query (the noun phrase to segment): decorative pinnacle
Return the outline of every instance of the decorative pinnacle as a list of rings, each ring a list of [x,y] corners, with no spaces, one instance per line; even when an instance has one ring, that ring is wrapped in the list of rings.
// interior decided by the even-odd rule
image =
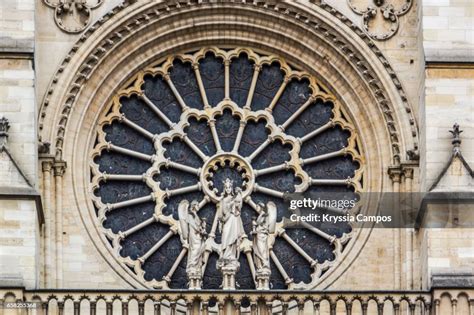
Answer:
[[[8,138],[8,133],[10,126],[8,119],[4,117],[3,117],[1,118],[0,119],[0,147],[6,146]]]
[[[453,126],[453,130],[449,130],[449,131],[453,136],[452,145],[453,143],[453,149],[455,152],[456,153],[460,151],[460,145],[462,141],[460,138],[460,134],[463,132],[460,128],[459,124],[455,123]]]

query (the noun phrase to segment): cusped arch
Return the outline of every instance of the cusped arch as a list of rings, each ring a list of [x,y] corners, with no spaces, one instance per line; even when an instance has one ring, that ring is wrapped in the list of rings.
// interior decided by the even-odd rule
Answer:
[[[130,81],[134,73],[153,64],[171,54],[209,46],[250,47],[256,51],[283,57],[320,80],[340,100],[361,137],[362,146],[367,148],[365,158],[372,162],[366,175],[370,185],[369,190],[378,191],[390,187],[384,172],[388,166],[400,163],[405,151],[418,147],[416,126],[402,89],[387,61],[379,50],[354,26],[340,27],[338,14],[329,10],[327,6],[315,4],[305,5],[288,3],[280,4],[262,1],[251,4],[222,1],[216,11],[215,6],[205,1],[199,4],[185,1],[177,5],[168,5],[163,2],[132,5],[115,11],[104,24],[96,25],[80,41],[81,45],[76,45],[61,70],[62,89],[57,88],[57,76],[53,81],[40,112],[40,132],[44,141],[51,141],[56,159],[67,161],[71,171],[67,173],[66,180],[70,182],[75,195],[72,207],[91,203],[87,196],[87,158],[83,153],[90,152],[92,136],[101,113],[120,86]],[[116,262],[111,262],[108,256],[110,252],[106,239],[102,238],[101,242],[95,242],[96,246],[113,268],[134,287],[143,287],[128,270],[120,270]],[[351,259],[345,260],[319,284],[325,287],[335,281],[357,255],[355,250]],[[95,239],[98,228],[90,214],[79,211],[91,237]],[[369,232],[360,237],[359,249]],[[301,40],[293,34],[306,34],[305,40]]]

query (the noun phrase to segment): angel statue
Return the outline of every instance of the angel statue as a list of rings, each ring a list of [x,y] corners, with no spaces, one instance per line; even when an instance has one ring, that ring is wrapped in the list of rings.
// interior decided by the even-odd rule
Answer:
[[[221,238],[220,255],[218,263],[219,267],[230,267],[236,269],[239,267],[240,246],[242,239],[246,237],[241,218],[242,200],[242,193],[240,189],[233,190],[233,182],[229,179],[224,180],[224,188],[217,207],[219,229],[222,234]]]
[[[180,227],[183,244],[187,244],[188,248],[187,264],[186,271],[188,276],[190,289],[200,289],[201,286],[202,276],[203,254],[205,250],[205,243],[207,235],[206,230],[206,221],[201,219],[198,215],[199,204],[197,200],[192,201],[190,206],[188,200],[182,200],[178,207]]]
[[[260,213],[258,217],[252,221],[253,231],[252,230],[253,240],[253,257],[256,268],[256,275],[257,289],[269,289],[269,280],[271,271],[270,268],[270,245],[268,240],[269,234],[275,232],[277,208],[274,202],[268,202],[267,205],[260,203],[259,205]]]

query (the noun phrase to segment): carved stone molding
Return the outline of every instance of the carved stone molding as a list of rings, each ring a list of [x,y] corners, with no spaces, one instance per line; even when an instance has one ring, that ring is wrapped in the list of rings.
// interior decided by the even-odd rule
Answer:
[[[70,33],[79,33],[85,30],[91,21],[92,11],[100,6],[105,0],[42,0],[46,5],[54,9],[54,20],[58,27],[65,32]]]
[[[347,2],[352,11],[363,17],[363,24],[362,26],[365,32],[372,38],[376,40],[386,40],[392,37],[397,33],[400,24],[399,17],[407,13],[412,6],[413,2],[412,0],[370,0],[368,5],[366,0],[347,0]]]
[[[286,3],[282,3],[277,5],[265,2],[236,4],[232,2],[225,2],[226,5],[240,7],[252,6],[255,10],[263,10],[285,15],[287,19],[302,23],[318,34],[323,34],[327,41],[334,44],[335,48],[348,57],[351,62],[369,83],[387,122],[387,128],[390,134],[393,160],[394,164],[399,164],[403,153],[400,147],[400,131],[395,123],[394,113],[397,112],[383,87],[379,76],[365,57],[358,52],[354,47],[338,34],[333,32],[331,27]],[[102,60],[113,48],[122,43],[133,34],[135,30],[143,27],[173,13],[184,12],[196,6],[206,8],[207,1],[196,4],[188,2],[180,1],[173,5],[157,4],[154,9],[137,16],[131,17],[130,21],[117,28],[116,32],[111,32],[101,45],[93,51],[80,68],[73,83],[69,88],[62,112],[62,118],[55,139],[51,139],[54,144],[56,157],[60,159],[62,154],[63,138],[71,109],[80,91],[81,87],[90,77]],[[337,10],[325,3],[313,3],[334,16],[351,29],[365,42],[384,66],[399,94],[408,118],[411,132],[413,152],[418,152],[418,130],[417,123],[403,87],[395,72],[383,54],[364,32]],[[59,67],[46,94],[40,110],[39,125],[40,132],[42,131],[46,115],[47,108],[59,79],[69,62],[87,39],[103,24],[132,3],[126,2],[116,7],[93,25],[83,34]]]

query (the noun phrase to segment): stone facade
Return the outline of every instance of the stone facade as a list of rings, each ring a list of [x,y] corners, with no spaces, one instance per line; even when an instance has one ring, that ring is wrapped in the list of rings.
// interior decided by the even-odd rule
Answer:
[[[416,0],[408,11],[397,17],[400,26],[392,37],[383,40],[371,38],[362,31],[363,17],[348,6],[359,1],[300,1],[276,3],[272,1],[197,1],[107,1],[90,11],[92,20],[84,31],[73,33],[62,30],[54,19],[54,10],[43,1],[25,0],[7,0],[0,3],[0,117],[5,116],[11,124],[7,144],[10,156],[0,155],[0,286],[18,285],[31,289],[132,289],[147,288],[114,258],[106,239],[98,233],[88,192],[89,163],[99,116],[104,114],[116,92],[136,74],[160,58],[179,51],[211,46],[243,46],[280,55],[322,80],[341,101],[362,139],[368,177],[367,184],[374,191],[428,193],[452,156],[452,135],[448,132],[456,122],[463,129],[461,148],[466,164],[474,166],[474,3],[469,0]],[[332,274],[318,284],[315,289],[350,290],[430,290],[433,275],[455,280],[455,274],[469,275],[474,267],[474,231],[470,229],[364,229],[354,247]],[[473,175],[459,163],[453,165],[441,182],[441,192],[456,186],[455,191],[473,192]],[[29,199],[15,197],[12,188],[28,189]],[[41,207],[33,200],[36,191],[41,192]],[[399,6],[406,1],[396,0],[387,1]],[[44,225],[38,215],[44,210]],[[460,315],[466,309],[462,298]]]

